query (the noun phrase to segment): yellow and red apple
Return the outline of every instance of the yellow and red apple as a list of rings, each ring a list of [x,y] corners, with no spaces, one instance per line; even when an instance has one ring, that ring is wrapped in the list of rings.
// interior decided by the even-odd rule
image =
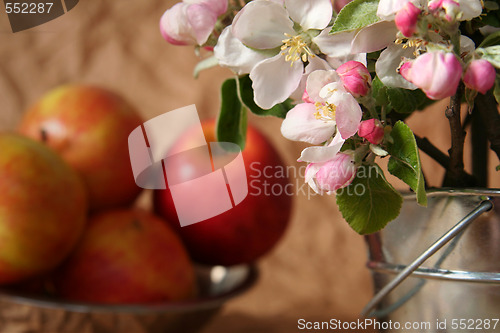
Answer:
[[[48,93],[32,107],[25,114],[19,127],[19,132],[27,136],[44,143],[59,153],[65,161],[82,175],[89,193],[89,203],[92,210],[124,206],[132,203],[140,192],[140,188],[135,184],[128,154],[128,137],[131,131],[141,125],[142,121],[135,109],[121,97],[105,89],[83,85],[66,85],[58,88]]]
[[[60,264],[74,247],[82,233],[87,219],[87,194],[80,177],[54,152],[40,143],[16,134],[0,134],[0,284],[18,282],[45,273]]]

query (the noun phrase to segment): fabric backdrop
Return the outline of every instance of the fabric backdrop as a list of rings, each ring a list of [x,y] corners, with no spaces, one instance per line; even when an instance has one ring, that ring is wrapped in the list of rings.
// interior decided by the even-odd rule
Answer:
[[[176,2],[171,0],[145,0],[125,1],[81,0],[77,7],[67,14],[44,25],[15,34],[11,32],[5,12],[0,13],[0,130],[14,129],[24,111],[47,91],[61,84],[78,82],[99,85],[116,91],[137,107],[145,120],[174,109],[195,103],[202,118],[216,117],[219,104],[219,88],[222,81],[232,75],[228,70],[218,68],[203,72],[198,80],[192,77],[192,70],[198,59],[191,47],[175,47],[165,43],[159,32],[158,22],[163,12]],[[354,320],[373,292],[369,271],[365,268],[366,250],[363,238],[355,233],[341,218],[332,196],[309,196],[301,194],[295,196],[292,219],[286,235],[272,253],[259,261],[260,280],[252,290],[229,302],[202,333],[247,332],[297,332],[297,320],[303,318],[309,321],[334,319]],[[448,130],[444,112],[445,101],[409,121],[419,135],[431,137],[439,148],[445,151],[449,148]],[[285,140],[279,133],[280,119],[250,117],[249,122],[259,128],[276,147],[287,165],[300,166],[296,160],[305,145]],[[443,172],[424,155],[424,164],[433,172],[426,175],[431,185],[438,185]],[[299,187],[303,185],[303,179],[292,177],[291,181]],[[148,204],[148,194],[142,198],[143,204]],[[493,157],[490,162],[493,166],[497,160]],[[492,185],[500,186],[498,178]],[[399,183],[401,189],[407,188]]]

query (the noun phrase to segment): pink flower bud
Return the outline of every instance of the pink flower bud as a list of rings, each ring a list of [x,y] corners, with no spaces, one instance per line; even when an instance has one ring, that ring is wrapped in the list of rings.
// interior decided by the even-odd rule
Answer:
[[[378,145],[383,141],[384,135],[384,127],[381,122],[377,119],[370,119],[363,121],[359,124],[358,131],[358,135],[363,138],[364,138],[374,145]]]
[[[352,94],[356,98],[367,95],[369,91],[371,84],[371,78],[370,74],[368,70],[362,63],[355,61],[349,61],[340,66],[336,71],[339,75],[346,90]]]
[[[399,69],[399,73],[407,80],[410,81],[409,78],[409,74],[412,66],[412,62],[411,61],[407,61],[401,65]]]
[[[326,162],[321,166],[316,174],[316,182],[319,188],[326,191],[334,191],[347,186],[352,182],[356,174],[357,168],[354,162],[353,155],[348,153],[337,153],[334,158]]]
[[[404,67],[402,75],[407,80],[411,82],[419,88],[423,90],[429,98],[436,100],[442,99],[454,95],[460,81],[462,74],[462,67],[460,62],[456,56],[452,53],[447,53],[439,51],[425,53],[421,55],[410,64]]]
[[[457,19],[461,12],[460,9],[460,4],[454,0],[431,0],[428,5],[429,11],[435,16],[440,17],[444,17],[447,21],[451,22]]]
[[[399,10],[395,17],[395,23],[397,27],[405,37],[411,37],[415,32],[417,28],[418,17],[421,12],[422,11],[409,1],[401,10]]]
[[[160,21],[160,30],[165,40],[174,45],[201,45],[205,43],[213,30],[217,19],[216,15],[210,8],[203,4],[198,4],[178,3],[164,13]]]
[[[495,69],[491,63],[483,59],[473,60],[469,65],[464,74],[463,81],[468,88],[479,91],[480,93],[485,94],[488,90],[492,88],[495,82],[496,77],[496,73]]]
[[[353,0],[334,0],[334,8],[335,12],[339,13],[342,8],[350,2]]]

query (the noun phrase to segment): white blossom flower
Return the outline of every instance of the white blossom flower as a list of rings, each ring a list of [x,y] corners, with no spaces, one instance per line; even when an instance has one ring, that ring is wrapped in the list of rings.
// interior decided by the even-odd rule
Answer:
[[[481,0],[429,0],[429,10],[435,13],[441,11],[443,12],[446,19],[450,21],[454,19],[461,21],[467,21],[479,16],[482,12],[482,4]]]
[[[215,55],[219,60],[220,64],[231,68],[240,74],[249,72],[253,83],[255,103],[266,110],[276,104],[284,101],[294,93],[303,79],[305,63],[312,63],[317,54],[321,52],[330,57],[347,56],[350,51],[350,39],[341,34],[335,35],[329,35],[328,25],[332,17],[333,8],[330,0],[284,0],[282,4],[275,1],[255,0],[247,4],[236,16],[230,28],[231,32],[226,32],[215,48]],[[242,51],[243,46],[250,51],[244,51],[244,59],[238,59],[235,52]]]
[[[299,159],[301,161],[319,163],[324,162],[334,157],[340,150],[345,140],[355,134],[362,117],[362,110],[355,98],[345,90],[338,74],[334,71],[317,70],[309,75],[306,89],[308,102],[299,104],[289,111],[282,124],[281,131],[283,136],[291,140],[319,144],[326,142],[323,146],[309,147],[303,150]]]

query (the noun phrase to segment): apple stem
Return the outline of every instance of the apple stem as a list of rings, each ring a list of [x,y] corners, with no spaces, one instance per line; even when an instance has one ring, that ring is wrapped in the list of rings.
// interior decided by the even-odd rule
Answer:
[[[47,143],[48,139],[48,135],[46,130],[42,128],[40,130],[40,134],[41,140],[43,143]]]

